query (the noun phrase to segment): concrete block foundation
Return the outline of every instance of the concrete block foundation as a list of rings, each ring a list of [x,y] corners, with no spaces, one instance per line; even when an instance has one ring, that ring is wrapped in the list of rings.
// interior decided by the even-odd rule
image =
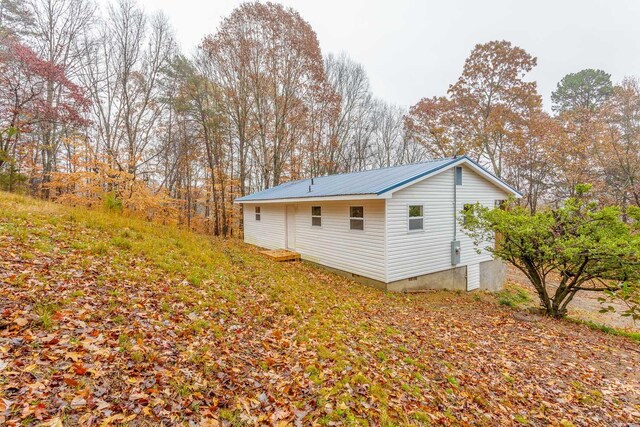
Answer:
[[[336,274],[375,288],[392,292],[417,292],[427,290],[453,290],[466,291],[467,287],[467,267],[463,266],[387,283],[309,261],[305,261],[330,271]],[[479,289],[491,292],[495,292],[502,289],[506,278],[506,266],[502,260],[497,259],[480,263],[480,285]]]
[[[392,292],[412,292],[424,290],[466,290],[466,266],[462,266],[446,270],[423,275],[392,282],[386,284],[386,289]]]
[[[493,260],[480,263],[480,289],[486,291],[495,292],[499,291],[503,288],[506,278],[507,268],[505,263],[500,259]]]

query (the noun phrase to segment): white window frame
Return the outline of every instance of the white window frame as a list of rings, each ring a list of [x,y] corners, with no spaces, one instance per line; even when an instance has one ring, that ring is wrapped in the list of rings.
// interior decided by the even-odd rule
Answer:
[[[322,206],[318,205],[312,205],[311,208],[311,227],[314,228],[322,228]],[[315,218],[320,218],[320,225],[314,225],[313,223],[313,219]],[[314,215],[313,213],[313,209],[316,208],[316,207],[320,209],[320,215]]]
[[[365,216],[366,218],[365,210],[365,206],[363,205],[350,205],[348,209],[348,213],[349,219],[348,224],[350,233],[351,232],[364,232],[366,229]],[[351,209],[353,208],[362,208],[362,217],[352,217],[351,214]],[[362,229],[355,229],[351,228],[351,220],[361,220],[362,222]]]
[[[408,203],[406,206],[407,228],[407,233],[420,233],[425,232],[426,225],[425,224],[425,205],[422,203]],[[422,216],[420,217],[410,217],[410,206],[422,206]],[[422,220],[422,228],[413,230],[410,229],[410,219],[416,219],[421,218]]]
[[[255,206],[254,208],[254,212],[255,218],[254,216],[255,221],[261,221],[261,207],[259,206]]]

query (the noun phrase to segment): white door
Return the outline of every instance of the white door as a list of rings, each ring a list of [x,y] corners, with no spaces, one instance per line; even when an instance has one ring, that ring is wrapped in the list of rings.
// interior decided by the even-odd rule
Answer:
[[[467,291],[478,289],[480,285],[480,271],[479,264],[474,264],[472,265],[467,265]]]
[[[287,245],[287,249],[294,250],[296,245],[296,231],[295,218],[296,206],[286,206],[286,215]]]

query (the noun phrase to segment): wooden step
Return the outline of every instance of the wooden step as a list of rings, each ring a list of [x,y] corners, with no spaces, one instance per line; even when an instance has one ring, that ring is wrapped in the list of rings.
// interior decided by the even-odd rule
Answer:
[[[277,262],[296,261],[300,261],[300,255],[299,253],[283,249],[278,249],[274,250],[270,250],[260,251],[260,253]]]

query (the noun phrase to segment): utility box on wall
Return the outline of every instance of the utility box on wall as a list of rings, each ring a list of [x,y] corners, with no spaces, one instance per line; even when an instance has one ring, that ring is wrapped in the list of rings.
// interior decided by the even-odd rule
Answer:
[[[455,265],[459,264],[461,260],[461,256],[460,241],[456,240],[451,242],[451,265]]]

